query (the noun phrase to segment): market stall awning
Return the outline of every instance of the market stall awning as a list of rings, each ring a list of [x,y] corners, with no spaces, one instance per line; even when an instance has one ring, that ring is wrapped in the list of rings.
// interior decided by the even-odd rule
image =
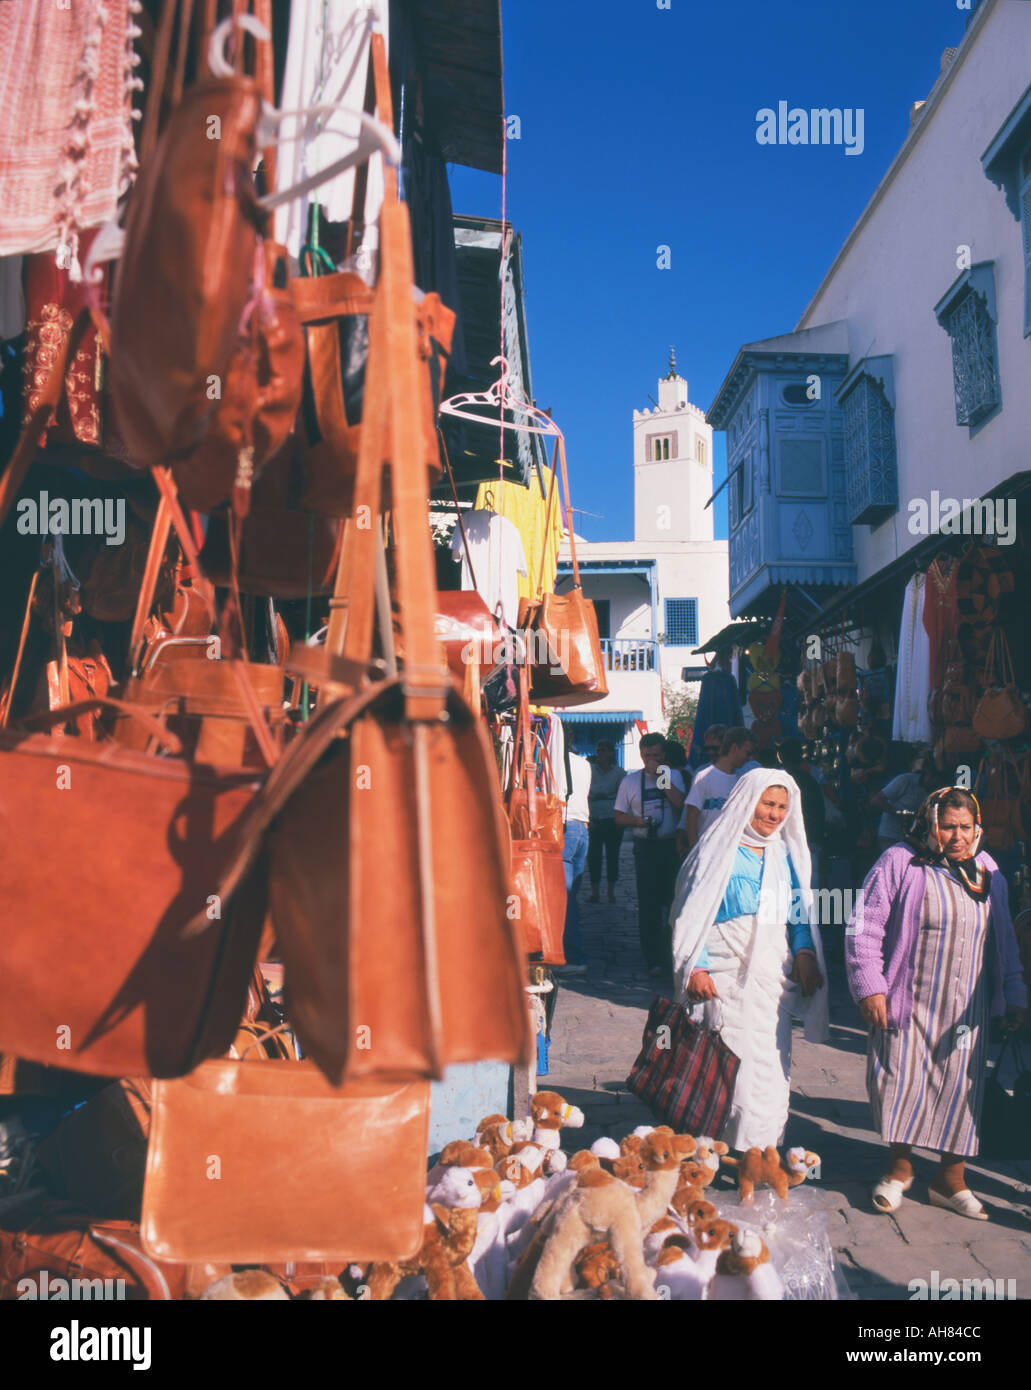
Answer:
[[[484,392],[498,379],[499,368],[491,362],[501,352],[502,328],[511,389],[532,401],[533,397],[526,323],[520,235],[507,226],[507,254],[502,265],[502,228],[500,220],[456,215],[454,221],[460,316],[466,355],[467,375],[448,370],[445,393]],[[443,415],[440,422],[459,492],[470,499],[479,483],[499,479],[502,431],[496,426],[482,425]],[[526,486],[533,466],[549,462],[541,436],[505,428],[503,477]],[[434,492],[438,498],[450,495],[446,481]]]
[[[422,100],[425,120],[447,161],[497,174],[501,174],[504,127],[503,72],[500,0],[412,0],[423,77]]]
[[[765,620],[749,623],[732,623],[722,629],[702,645],[692,650],[692,654],[700,654],[712,651],[724,650],[734,646],[742,647],[750,645],[754,641],[766,639],[770,628],[770,621]]]

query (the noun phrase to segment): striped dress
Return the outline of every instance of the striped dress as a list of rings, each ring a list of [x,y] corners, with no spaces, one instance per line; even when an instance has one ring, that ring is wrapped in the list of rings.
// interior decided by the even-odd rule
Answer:
[[[988,930],[989,902],[975,902],[947,869],[936,865],[929,869],[916,952],[912,1017],[908,1031],[874,1029],[870,1036],[866,1082],[875,1125],[885,1142],[907,1144],[968,1157],[978,1153],[978,1133],[984,1088],[987,1035],[988,984],[984,972],[984,956]]]

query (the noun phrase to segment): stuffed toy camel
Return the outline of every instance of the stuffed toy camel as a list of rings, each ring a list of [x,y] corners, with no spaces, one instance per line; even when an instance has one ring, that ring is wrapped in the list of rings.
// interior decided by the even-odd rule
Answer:
[[[716,1272],[709,1287],[709,1298],[715,1300],[776,1301],[784,1298],[784,1288],[779,1275],[770,1261],[769,1250],[756,1231],[737,1231],[728,1246],[720,1251],[716,1266]]]
[[[407,1260],[372,1263],[364,1278],[370,1301],[388,1301],[405,1275],[420,1275],[425,1278],[431,1301],[483,1301],[484,1297],[467,1263],[476,1241],[479,1212],[476,1206],[450,1208],[437,1202],[426,1208],[423,1241],[419,1251]]]
[[[740,1160],[727,1156],[723,1156],[722,1163],[736,1170],[741,1205],[753,1205],[755,1189],[765,1186],[772,1188],[782,1201],[786,1200],[789,1189],[803,1182],[811,1170],[819,1164],[819,1156],[800,1147],[788,1149],[783,1159],[776,1148],[769,1146],[763,1150],[751,1147]]]
[[[532,1140],[545,1150],[545,1174],[552,1175],[561,1172],[566,1168],[568,1161],[560,1146],[560,1130],[564,1128],[581,1128],[585,1122],[584,1111],[568,1103],[559,1094],[551,1091],[537,1091],[530,1099],[530,1116],[533,1126]]]
[[[486,1148],[491,1156],[491,1162],[495,1163],[500,1159],[506,1157],[514,1144],[532,1139],[533,1129],[533,1120],[511,1121],[501,1114],[492,1114],[483,1118],[479,1123],[476,1134],[476,1146]]]
[[[645,1139],[639,1152],[645,1168],[645,1185],[639,1192],[600,1167],[587,1166],[579,1174],[575,1184],[548,1209],[516,1270],[509,1291],[508,1298],[557,1299],[573,1295],[577,1280],[576,1261],[586,1246],[607,1241],[618,1263],[619,1283],[631,1299],[655,1300],[651,1273],[643,1260],[643,1233],[664,1212],[676,1186],[683,1148],[671,1134],[654,1132]]]

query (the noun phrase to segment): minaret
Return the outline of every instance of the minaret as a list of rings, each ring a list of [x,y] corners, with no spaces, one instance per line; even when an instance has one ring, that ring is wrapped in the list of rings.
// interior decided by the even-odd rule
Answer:
[[[713,490],[712,429],[705,423],[704,412],[688,401],[688,383],[677,371],[675,351],[671,346],[667,374],[658,381],[658,407],[633,412],[635,488],[635,542],[704,542],[713,540],[713,511],[704,507]]]

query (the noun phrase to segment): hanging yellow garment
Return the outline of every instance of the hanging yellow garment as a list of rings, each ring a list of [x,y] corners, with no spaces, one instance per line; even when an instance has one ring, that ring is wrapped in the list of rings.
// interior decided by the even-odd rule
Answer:
[[[520,598],[536,598],[543,556],[543,575],[540,579],[541,593],[553,593],[557,571],[558,552],[564,533],[558,489],[552,500],[550,520],[546,528],[547,497],[552,485],[552,470],[542,466],[541,473],[546,491],[542,494],[536,470],[532,472],[529,486],[525,487],[507,480],[481,483],[476,494],[475,507],[481,509],[492,505],[495,512],[511,521],[519,531],[527,562],[528,576],[518,575],[518,593]]]

